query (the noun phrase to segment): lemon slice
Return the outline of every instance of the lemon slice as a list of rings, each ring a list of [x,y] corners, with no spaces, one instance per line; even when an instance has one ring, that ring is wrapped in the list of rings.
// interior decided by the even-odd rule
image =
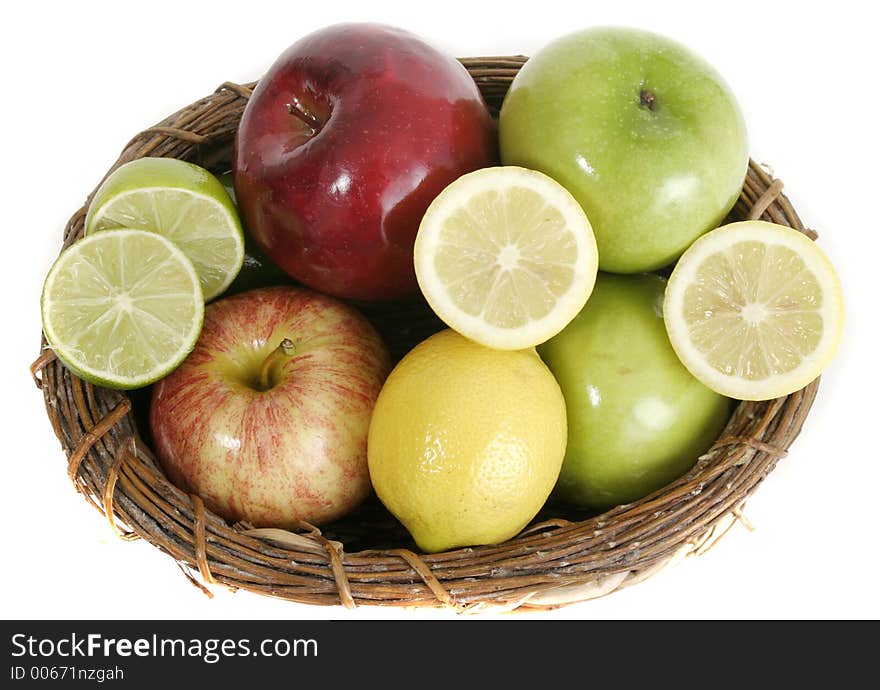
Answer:
[[[834,267],[819,246],[795,229],[763,221],[743,221],[722,226],[698,238],[679,259],[667,283],[664,301],[664,319],[670,340],[681,361],[698,380],[717,392],[739,400],[765,400],[787,395],[808,385],[827,367],[839,347],[845,318],[841,286]]]
[[[415,272],[422,292],[432,309],[450,328],[485,346],[505,350],[524,349],[542,343],[562,330],[583,308],[593,288],[598,268],[598,253],[592,227],[580,205],[565,188],[545,174],[515,166],[495,166],[462,175],[444,189],[429,206],[420,224],[414,247]]]
[[[76,242],[61,253],[50,269],[45,280],[41,300],[42,323],[46,340],[59,359],[81,378],[101,386],[123,389],[138,388],[158,380],[177,366],[193,348],[201,331],[205,306],[198,277],[191,262],[175,244],[154,232],[130,229],[118,229],[97,233]]]
[[[108,229],[125,227],[153,231],[165,236],[177,244],[192,262],[200,278],[205,301],[209,301],[225,291],[240,271],[245,253],[242,225],[234,204],[220,181],[206,169],[185,161],[169,158],[148,158],[135,159],[119,167],[105,179],[96,192],[88,210],[85,222],[85,235]]]

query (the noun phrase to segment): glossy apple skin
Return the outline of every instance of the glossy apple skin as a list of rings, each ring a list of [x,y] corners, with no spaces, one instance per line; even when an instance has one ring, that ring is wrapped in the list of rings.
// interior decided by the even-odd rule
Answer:
[[[422,215],[436,195],[459,175],[497,162],[497,141],[489,111],[473,79],[457,60],[440,52],[415,35],[394,27],[366,22],[332,25],[300,39],[282,54],[260,80],[245,109],[236,136],[233,165],[234,186],[245,223],[268,257],[300,282],[329,295],[363,301],[385,301],[418,295],[412,257],[413,244]]]
[[[530,58],[513,80],[498,117],[501,162],[538,169],[556,179],[578,199],[591,221],[597,239],[600,271],[623,273],[654,271],[673,262],[698,236],[721,223],[738,198],[747,171],[748,149],[746,126],[734,94],[715,69],[684,46],[656,34],[630,28],[596,27],[571,33],[552,42]]]
[[[569,427],[566,454],[554,496],[586,508],[603,509],[637,500],[685,473],[718,437],[730,416],[732,402],[698,382],[679,361],[669,342],[661,315],[666,280],[656,275],[617,275],[600,272],[593,292],[581,313],[556,336],[537,348],[559,383],[566,402]]]
[[[195,348],[181,366],[153,387],[149,421],[156,453],[169,478],[182,489],[200,495],[211,510],[231,521],[245,520],[257,526],[296,527],[300,519],[316,526],[338,518],[356,507],[371,491],[366,454],[366,440],[373,406],[390,368],[389,353],[371,325],[360,313],[330,297],[299,287],[269,287],[222,298],[207,306],[203,330]],[[296,352],[270,368],[270,389],[256,389],[261,364],[285,337],[293,340]]]

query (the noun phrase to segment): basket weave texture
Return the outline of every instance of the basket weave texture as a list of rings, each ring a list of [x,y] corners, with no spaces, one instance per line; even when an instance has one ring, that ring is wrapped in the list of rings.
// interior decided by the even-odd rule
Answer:
[[[244,523],[232,525],[208,511],[198,497],[183,492],[168,481],[150,449],[143,413],[149,391],[123,392],[100,388],[80,380],[58,362],[44,340],[30,370],[43,395],[47,415],[68,459],[68,473],[77,491],[108,519],[111,529],[123,539],[143,538],[176,561],[188,579],[207,594],[218,585],[312,605],[450,607],[460,611],[552,608],[602,595],[644,579],[683,556],[703,553],[741,516],[744,503],[783,456],[797,436],[813,402],[819,380],[789,396],[770,401],[739,403],[722,435],[687,474],[646,498],[596,515],[571,513],[549,504],[520,535],[500,544],[421,555],[402,528],[374,498],[353,514],[320,530],[306,523],[297,532],[256,528]],[[227,84],[132,138],[108,172],[137,157],[166,156],[189,160],[220,173],[228,169],[235,130],[254,84]],[[774,177],[751,160],[745,183],[730,219],[760,218],[793,227],[814,238],[816,234],[805,228]],[[404,307],[366,309],[396,360],[421,339],[442,327],[423,302]],[[509,85],[526,57],[461,58],[496,116]],[[65,228],[62,249],[80,238],[90,195]]]

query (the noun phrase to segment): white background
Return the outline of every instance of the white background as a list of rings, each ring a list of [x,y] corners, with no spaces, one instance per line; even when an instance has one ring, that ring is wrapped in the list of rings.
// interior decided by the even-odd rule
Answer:
[[[40,345],[39,294],[44,276],[60,247],[62,227],[133,135],[228,81],[256,80],[284,48],[308,31],[342,20],[376,20],[413,30],[454,56],[532,54],[558,35],[592,24],[628,24],[664,33],[694,48],[719,69],[737,94],[749,125],[753,158],[771,164],[805,223],[820,232],[820,244],[836,265],[844,284],[849,319],[842,349],[824,377],[817,400],[794,447],[745,505],[754,532],[738,524],[712,550],[609,597],[538,615],[547,618],[601,619],[880,618],[877,497],[880,489],[876,416],[880,226],[877,203],[880,54],[875,26],[862,2],[794,3],[743,0],[733,3],[616,0],[612,2],[349,2],[273,3],[256,0],[201,3],[150,1],[134,3],[13,2],[4,7],[0,92],[4,269],[0,271],[6,326],[2,335],[3,443],[0,497],[3,513],[0,565],[0,617],[7,619],[73,618],[264,618],[308,619],[454,617],[453,613],[369,607],[350,612],[340,607],[311,607],[218,588],[210,600],[186,581],[172,560],[145,542],[124,543],[111,534],[105,520],[74,491],[66,476],[66,461],[27,369]]]

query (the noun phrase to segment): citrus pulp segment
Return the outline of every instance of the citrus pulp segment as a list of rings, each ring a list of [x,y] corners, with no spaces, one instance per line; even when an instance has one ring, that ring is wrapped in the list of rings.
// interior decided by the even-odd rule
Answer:
[[[421,222],[414,248],[415,269],[419,285],[429,305],[448,326],[482,345],[499,349],[523,349],[540,344],[559,332],[584,306],[594,286],[598,267],[596,242],[587,216],[572,195],[548,175],[516,166],[496,166],[467,173],[446,187],[431,204]]]
[[[157,380],[175,368],[194,347],[203,323],[204,302],[198,277],[192,263],[175,244],[155,233],[130,228],[104,231],[80,240],[61,253],[47,274],[41,298],[42,321],[46,340],[59,359],[81,378],[106,387],[125,389],[142,387]]]
[[[207,170],[189,162],[170,158],[141,158],[124,164],[111,173],[98,189],[89,207],[85,223],[85,234],[108,229],[125,227],[152,231],[163,235],[177,244],[193,263],[199,276],[206,302],[223,293],[240,271],[245,254],[243,230],[236,208],[221,182]]]
[[[795,229],[763,221],[743,221],[722,226],[702,236],[681,256],[668,281],[664,301],[664,317],[670,340],[678,356],[695,377],[719,393],[741,400],[766,400],[786,395],[805,387],[823,371],[837,351],[844,325],[844,307],[840,282],[832,263],[817,244]]]

